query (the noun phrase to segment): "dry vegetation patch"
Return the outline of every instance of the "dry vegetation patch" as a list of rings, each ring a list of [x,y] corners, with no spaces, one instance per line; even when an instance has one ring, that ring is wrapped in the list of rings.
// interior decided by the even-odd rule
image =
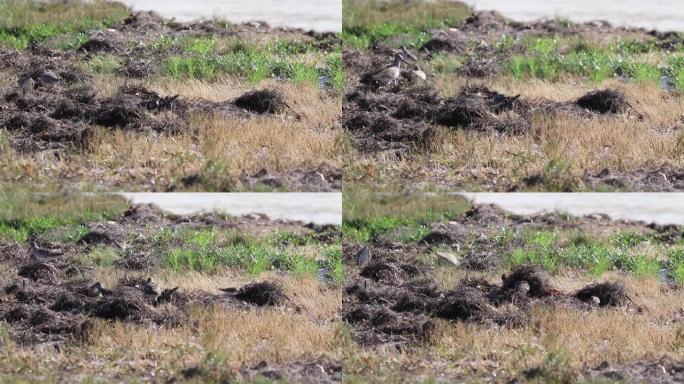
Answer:
[[[72,1],[61,4],[7,4],[14,18],[0,20],[0,66],[4,72],[0,113],[3,174],[0,178],[9,183],[31,184],[36,188],[51,189],[50,182],[56,175],[82,189],[191,190],[215,191],[266,190],[332,191],[341,189],[339,155],[339,82],[342,78],[337,35],[269,27],[264,24],[235,25],[217,20],[180,23],[166,20],[153,13],[131,13],[122,6],[106,3],[118,11],[106,17],[86,3]],[[73,15],[80,7],[93,18],[83,22]],[[35,83],[21,87],[18,81],[31,78]],[[42,81],[47,70],[57,80]]]
[[[391,194],[374,200],[361,197],[356,203],[349,202],[344,225],[344,259],[347,265],[341,313],[350,333],[345,343],[345,374],[351,381],[398,382],[410,381],[569,382],[616,380],[675,383],[681,376],[681,318],[684,305],[681,294],[683,280],[676,278],[682,243],[681,228],[611,219],[603,215],[576,217],[562,214],[514,215],[484,204],[441,215],[430,212],[431,220],[423,221],[425,210],[406,212],[411,200],[424,195],[400,196],[409,202],[398,204]],[[355,256],[363,244],[368,246],[372,255],[367,264],[359,265]],[[439,194],[429,194],[428,201],[439,200]],[[374,212],[368,216],[358,212]]]
[[[599,22],[578,24],[558,19],[523,23],[509,20],[494,12],[467,12],[464,17],[462,4],[440,3],[427,5],[420,2],[361,3],[349,1],[349,19],[343,27],[346,92],[342,119],[347,141],[344,150],[349,159],[345,164],[347,182],[375,184],[391,190],[397,179],[420,184],[423,188],[443,187],[473,190],[543,190],[560,191],[601,190],[675,191],[681,189],[682,162],[680,147],[681,88],[675,79],[683,72],[676,34],[613,26]],[[395,83],[380,87],[369,82],[374,74],[391,64],[392,55],[403,52],[409,59]],[[411,23],[399,22],[423,6],[426,13],[433,7],[453,7],[439,16]],[[428,74],[426,82],[411,75],[416,65]],[[371,16],[359,16],[361,8]]]
[[[212,213],[179,216],[163,212],[150,205],[127,206],[117,199],[70,196],[3,194],[0,198],[3,214],[0,218],[0,246],[2,289],[0,297],[1,372],[11,380],[61,380],[65,376],[87,379],[154,382],[158,380],[223,381],[294,380],[300,382],[339,382],[342,376],[338,352],[341,265],[340,228],[280,220],[274,221],[260,215],[233,217]],[[39,247],[61,249],[65,255],[50,261],[37,261],[27,239],[36,238]]]

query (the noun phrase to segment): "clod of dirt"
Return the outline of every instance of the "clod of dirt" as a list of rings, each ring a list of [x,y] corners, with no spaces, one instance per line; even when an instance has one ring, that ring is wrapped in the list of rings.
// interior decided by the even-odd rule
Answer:
[[[30,279],[34,281],[45,279],[49,281],[56,279],[58,277],[63,277],[62,271],[50,264],[46,263],[42,263],[38,262],[24,265],[19,268],[18,273],[19,276]]]
[[[501,112],[514,110],[517,104],[519,95],[510,97],[488,89],[483,86],[465,86],[457,96],[445,100],[442,106],[435,112],[435,121],[441,124],[452,127],[460,127],[465,129],[480,130],[492,128],[498,131],[515,132],[520,132],[525,129],[528,124],[524,121],[525,108],[521,108],[519,119],[498,116]]]
[[[618,283],[604,282],[606,283],[598,283],[587,286],[576,292],[574,296],[578,299],[586,303],[592,303],[592,297],[595,297],[599,299],[598,305],[602,307],[605,306],[625,306],[631,301],[624,286]]]
[[[580,107],[602,114],[613,113],[613,114],[625,112],[628,109],[629,105],[625,96],[620,91],[608,89],[589,92],[576,100],[576,104]]]
[[[125,211],[123,215],[126,220],[136,222],[158,222],[163,220],[164,216],[164,212],[162,211],[156,206],[152,204],[136,204],[138,205],[133,205]]]
[[[134,13],[123,21],[124,25],[128,28],[134,30],[146,30],[153,31],[162,29],[164,24],[164,20],[161,16],[154,12],[148,11],[150,12],[138,12]]]
[[[107,234],[103,232],[97,231],[90,231],[81,237],[78,241],[79,243],[83,243],[89,246],[101,244],[104,245],[116,245],[116,241]]]
[[[143,308],[144,304],[143,301],[132,298],[116,297],[109,299],[104,299],[95,304],[92,309],[93,316],[106,319],[114,319],[123,320],[127,318]]]
[[[128,97],[118,97],[104,100],[99,108],[95,111],[92,119],[93,123],[107,127],[125,127],[142,117],[139,109],[132,98]]]
[[[495,310],[490,304],[488,299],[482,291],[473,287],[461,286],[455,291],[446,295],[438,304],[435,312],[436,316],[447,319],[464,321],[473,320],[479,321],[493,317]]]
[[[247,92],[233,101],[234,105],[240,108],[260,114],[270,113],[271,114],[281,112],[287,105],[283,95],[279,92],[275,90],[267,90],[258,90]]]
[[[507,276],[502,276],[503,283],[499,291],[498,295],[500,299],[510,297],[514,292],[518,290],[520,284],[526,282],[529,286],[528,296],[533,297],[543,297],[551,295],[557,291],[550,287],[548,275],[544,269],[534,265],[524,265],[514,270]]]
[[[259,306],[273,306],[281,304],[285,299],[286,297],[281,286],[275,283],[267,282],[260,282],[248,284],[240,288],[235,296],[238,299],[245,302]]]
[[[94,53],[103,52],[105,53],[112,52],[119,50],[119,47],[115,46],[106,40],[95,38],[96,39],[91,39],[82,44],[78,49],[86,52],[90,54]]]
[[[480,204],[482,205],[477,205],[472,208],[465,213],[465,218],[472,222],[479,222],[491,224],[499,224],[503,222],[507,216],[507,212],[498,206],[494,204]]]

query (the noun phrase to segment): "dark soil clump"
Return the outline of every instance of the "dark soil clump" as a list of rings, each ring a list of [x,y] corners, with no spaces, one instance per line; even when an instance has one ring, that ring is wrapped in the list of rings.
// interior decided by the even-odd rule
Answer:
[[[248,284],[240,288],[235,296],[238,299],[245,302],[259,306],[274,306],[284,303],[285,297],[281,286],[277,284],[269,282],[260,282],[258,283],[254,283]]]
[[[592,297],[595,297],[599,299],[598,305],[602,307],[605,306],[623,306],[628,305],[631,301],[624,286],[618,283],[613,283],[608,282],[604,283],[598,283],[587,286],[576,292],[574,296],[578,299],[586,303],[592,303]]]
[[[627,111],[629,107],[626,97],[620,92],[616,90],[607,89],[605,90],[599,90],[588,93],[576,100],[576,104],[580,107],[595,112],[602,114],[612,114],[623,113]]]
[[[281,112],[285,109],[287,105],[283,96],[281,93],[275,90],[257,90],[248,92],[237,98],[234,102],[235,106],[259,114],[272,114]]]
[[[551,288],[548,279],[548,275],[545,270],[537,266],[530,265],[526,265],[517,268],[508,275],[501,276],[503,283],[500,290],[500,294],[505,295],[512,291],[516,290],[522,282],[528,283],[529,287],[528,295],[532,297],[543,297],[551,295],[555,290]]]

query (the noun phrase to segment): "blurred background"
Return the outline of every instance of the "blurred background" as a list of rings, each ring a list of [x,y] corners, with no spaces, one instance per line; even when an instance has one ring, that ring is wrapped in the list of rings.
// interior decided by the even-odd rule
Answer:
[[[118,193],[134,204],[153,204],[166,211],[181,215],[199,212],[220,212],[235,216],[254,214],[263,214],[274,220],[282,219],[287,220],[297,220],[307,223],[340,225],[342,221],[342,193],[337,193]]]
[[[680,0],[660,0],[654,1],[632,0],[532,0],[464,0],[464,2],[478,10],[495,10],[510,18],[521,21],[528,21],[543,18],[549,18],[560,17],[577,22],[597,20],[604,20],[618,26],[629,26],[666,31],[684,31],[684,3]]]
[[[165,17],[174,18],[180,21],[186,21],[201,18],[211,18],[215,17],[238,23],[258,20],[267,22],[272,26],[280,26],[313,30],[320,32],[341,32],[342,7],[341,0],[199,0],[195,1],[179,0],[120,0],[125,4],[139,11],[154,11]]]

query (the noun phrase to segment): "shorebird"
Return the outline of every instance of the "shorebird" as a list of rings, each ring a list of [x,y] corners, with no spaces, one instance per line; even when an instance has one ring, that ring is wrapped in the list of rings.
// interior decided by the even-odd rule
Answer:
[[[372,78],[379,83],[384,85],[388,85],[396,82],[401,72],[401,63],[402,61],[406,62],[402,55],[397,52],[394,57],[393,64],[386,68],[375,74]]]
[[[362,266],[366,264],[370,261],[372,256],[370,251],[367,245],[366,245],[358,251],[355,257],[357,265]]]
[[[31,254],[34,259],[40,262],[44,263],[52,261],[57,259],[62,256],[63,256],[64,252],[60,250],[52,250],[44,248],[39,247],[35,241],[35,239],[30,239],[31,250]]]
[[[35,83],[32,77],[28,76],[24,76],[26,77],[20,77],[17,83],[22,92],[22,96],[26,96],[26,94],[31,93],[33,90]]]
[[[458,266],[462,263],[460,259],[456,254],[444,252],[435,252],[439,264],[450,266]]]
[[[157,296],[158,292],[155,291],[153,286],[151,276],[147,278],[146,282],[142,288],[143,293],[146,295],[152,295]]]
[[[40,84],[46,85],[50,85],[59,82],[61,79],[61,77],[57,75],[57,74],[50,70],[44,70],[36,78]]]
[[[110,290],[106,289],[102,286],[100,282],[97,282],[94,284],[89,288],[94,289],[98,292],[98,293],[100,297],[110,296],[114,293]]]

